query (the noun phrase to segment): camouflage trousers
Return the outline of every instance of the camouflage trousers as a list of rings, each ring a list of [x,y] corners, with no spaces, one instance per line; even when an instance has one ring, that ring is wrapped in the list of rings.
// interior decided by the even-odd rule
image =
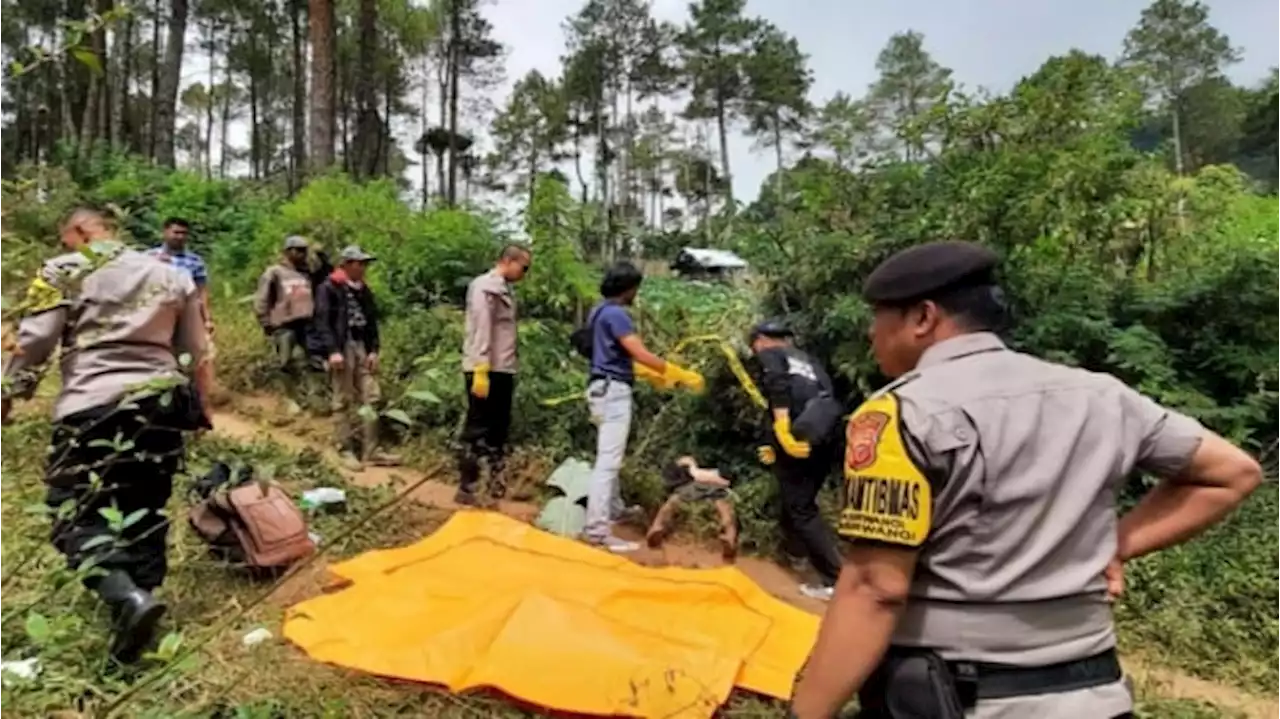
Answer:
[[[368,354],[362,343],[348,342],[344,349],[344,362],[341,368],[330,367],[332,390],[331,409],[337,425],[337,435],[340,447],[361,457],[369,457],[376,447],[379,422],[377,411],[381,398],[380,389],[375,373],[369,370],[367,362]]]

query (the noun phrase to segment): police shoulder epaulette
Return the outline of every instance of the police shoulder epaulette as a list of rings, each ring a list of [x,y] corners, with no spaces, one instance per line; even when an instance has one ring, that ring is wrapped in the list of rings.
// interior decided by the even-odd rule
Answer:
[[[893,392],[905,385],[918,378],[920,374],[918,370],[912,370],[887,384],[869,395],[868,399],[874,399]]]

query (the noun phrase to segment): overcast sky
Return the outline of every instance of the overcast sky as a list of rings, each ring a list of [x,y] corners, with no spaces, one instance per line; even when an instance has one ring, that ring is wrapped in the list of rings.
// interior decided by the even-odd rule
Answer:
[[[747,14],[765,18],[796,38],[807,54],[814,81],[810,98],[819,103],[840,90],[858,98],[876,78],[875,58],[892,34],[908,30],[921,32],[934,59],[955,71],[955,80],[972,89],[981,85],[1001,92],[1049,58],[1075,48],[1113,58],[1120,54],[1125,34],[1136,23],[1147,0],[747,0]],[[485,9],[498,37],[509,49],[507,72],[510,81],[535,68],[548,75],[557,75],[564,48],[563,19],[579,10],[584,0],[499,0]],[[1278,63],[1280,52],[1280,4],[1273,0],[1209,0],[1210,21],[1243,50],[1243,61],[1231,70],[1233,81],[1251,84]],[[772,151],[752,152],[752,139],[737,135],[730,140],[735,196],[749,202],[774,166]],[[688,0],[654,0],[654,13],[657,18],[680,22],[687,18]]]

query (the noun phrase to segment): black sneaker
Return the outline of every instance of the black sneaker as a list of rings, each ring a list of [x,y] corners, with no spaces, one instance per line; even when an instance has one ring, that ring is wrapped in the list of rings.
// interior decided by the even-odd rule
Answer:
[[[460,506],[475,507],[479,505],[479,501],[475,493],[465,490],[459,489],[454,498],[454,502]]]

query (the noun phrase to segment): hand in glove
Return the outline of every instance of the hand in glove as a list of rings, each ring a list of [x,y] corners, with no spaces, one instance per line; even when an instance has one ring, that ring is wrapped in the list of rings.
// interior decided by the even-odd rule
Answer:
[[[636,378],[649,384],[658,390],[663,391],[672,389],[674,385],[665,375],[637,362],[633,362],[633,372]]]
[[[490,389],[490,381],[489,377],[490,365],[486,363],[475,366],[469,393],[478,398],[483,399],[488,397]]]
[[[702,393],[705,388],[705,381],[701,374],[694,371],[685,369],[667,361],[663,375],[664,379],[672,385],[683,385],[696,394]]]
[[[768,445],[764,445],[757,448],[757,455],[760,462],[767,466],[773,465],[776,461],[776,454],[774,448]]]
[[[811,447],[809,443],[797,440],[791,433],[791,423],[789,417],[782,417],[774,419],[773,428],[780,445],[787,455],[797,458],[806,458],[810,455]]]

